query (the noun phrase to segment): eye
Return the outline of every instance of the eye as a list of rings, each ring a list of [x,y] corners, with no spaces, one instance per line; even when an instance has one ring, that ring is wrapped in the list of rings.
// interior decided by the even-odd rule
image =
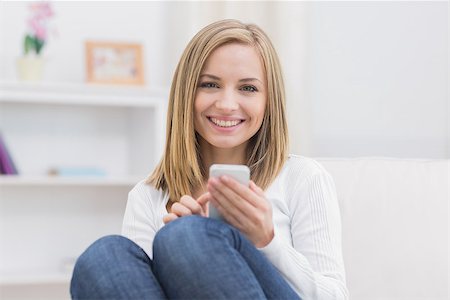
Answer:
[[[249,85],[245,85],[247,86],[244,86],[240,89],[247,92],[257,92],[258,90],[255,86]]]
[[[212,82],[203,82],[202,84],[201,82],[199,86],[202,88],[218,88],[218,85],[216,83]]]

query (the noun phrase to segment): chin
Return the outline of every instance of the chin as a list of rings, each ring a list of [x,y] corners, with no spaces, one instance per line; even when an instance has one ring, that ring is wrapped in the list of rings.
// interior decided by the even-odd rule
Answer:
[[[210,144],[216,148],[225,149],[230,149],[235,148],[239,146],[240,146],[240,144],[230,143],[212,143]]]
[[[213,140],[208,143],[214,147],[224,149],[229,149],[238,147],[245,143],[245,141],[240,141],[236,142],[236,141]]]

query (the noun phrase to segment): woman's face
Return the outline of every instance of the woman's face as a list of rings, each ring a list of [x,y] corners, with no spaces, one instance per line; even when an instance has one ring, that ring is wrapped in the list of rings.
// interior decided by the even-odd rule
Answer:
[[[261,126],[265,110],[267,95],[266,79],[261,59],[255,48],[244,44],[233,43],[224,45],[213,51],[207,60],[200,75],[195,98],[194,111],[194,123],[195,129],[202,139],[215,148],[228,149],[236,148],[245,149],[250,138],[258,131]]]

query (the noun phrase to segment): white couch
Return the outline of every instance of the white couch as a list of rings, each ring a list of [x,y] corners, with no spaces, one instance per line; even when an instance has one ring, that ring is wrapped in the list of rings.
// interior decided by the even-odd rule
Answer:
[[[346,266],[347,282],[351,299],[358,300],[392,299],[401,300],[441,300],[448,299],[449,277],[448,273],[449,261],[449,228],[448,224],[449,208],[449,160],[424,160],[414,159],[368,158],[342,159],[316,158],[330,172],[334,179],[340,204],[343,234],[343,253]]]

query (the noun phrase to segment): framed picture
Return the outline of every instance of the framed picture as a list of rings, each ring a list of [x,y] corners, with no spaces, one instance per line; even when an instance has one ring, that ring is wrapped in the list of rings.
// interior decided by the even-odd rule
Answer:
[[[88,41],[85,43],[86,59],[87,82],[92,83],[119,84],[131,84],[140,85],[144,84],[144,78],[142,54],[142,46],[138,44]]]

